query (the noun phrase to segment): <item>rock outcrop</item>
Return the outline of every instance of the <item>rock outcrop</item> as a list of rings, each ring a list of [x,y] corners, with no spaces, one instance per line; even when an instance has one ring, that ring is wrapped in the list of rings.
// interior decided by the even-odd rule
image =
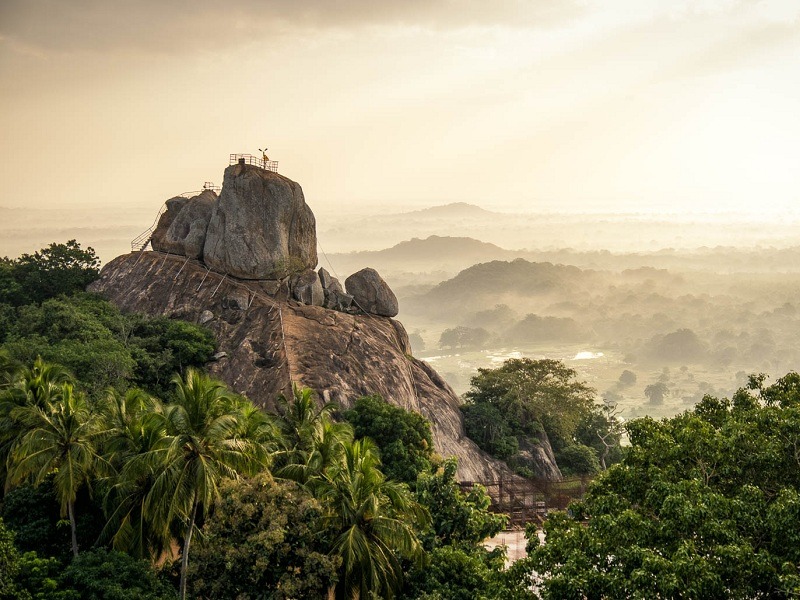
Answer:
[[[352,296],[355,304],[366,312],[388,317],[395,317],[399,311],[397,298],[388,285],[373,268],[364,268],[345,279],[345,287],[348,294]]]
[[[289,288],[273,282],[243,281],[206,270],[200,262],[145,252],[120,256],[105,266],[91,290],[103,294],[123,310],[174,317],[194,322],[205,322],[214,332],[219,343],[220,359],[210,365],[210,370],[238,392],[246,395],[258,404],[273,409],[277,394],[290,394],[292,381],[313,388],[326,400],[335,401],[347,409],[361,395],[376,393],[392,404],[420,412],[431,421],[436,451],[443,456],[455,456],[459,459],[458,476],[461,481],[491,482],[511,475],[506,466],[485,454],[464,433],[459,399],[453,391],[429,365],[412,357],[407,335],[401,324],[391,319],[334,311],[291,301]]]
[[[461,480],[488,483],[513,476],[505,464],[486,455],[464,433],[459,399],[443,379],[426,363],[413,358],[405,328],[390,318],[398,315],[398,299],[376,271],[367,267],[345,279],[345,287],[324,269],[314,272],[317,262],[315,220],[298,183],[274,172],[241,162],[227,167],[219,197],[210,189],[191,198],[177,197],[170,199],[150,239],[153,249],[167,255],[145,252],[120,256],[105,266],[91,290],[103,294],[123,310],[173,317],[203,324],[215,332],[220,347],[209,368],[236,392],[271,410],[279,394],[291,395],[293,382],[316,390],[324,401],[334,401],[347,410],[360,395],[379,394],[389,403],[422,413],[431,423],[436,450],[443,456],[459,458],[458,476]],[[532,467],[544,478],[561,478],[548,443],[527,449]]]
[[[156,227],[150,239],[151,244],[154,250],[161,252],[167,252],[164,241],[167,233],[172,223],[177,217],[181,210],[188,200],[187,198],[181,196],[177,196],[167,200],[165,203],[166,209],[159,219]]]
[[[210,219],[203,249],[203,260],[210,269],[242,279],[280,279],[292,272],[315,268],[317,263],[317,246],[314,214],[306,204],[301,186],[287,177],[252,165],[236,164],[226,168],[221,192]]]
[[[320,282],[324,291],[324,302],[323,306],[330,309],[342,311],[349,311],[353,303],[353,297],[345,292],[339,280],[331,275],[326,269],[320,268],[318,272]]]
[[[301,303],[314,306],[323,306],[325,298],[323,286],[317,273],[310,269],[308,269],[290,277],[290,286],[293,298]]]
[[[218,196],[211,190],[205,190],[196,196],[189,198],[178,197],[167,201],[167,210],[162,216],[151,239],[152,245],[155,250],[188,257],[202,259],[207,230]]]
[[[562,473],[557,465],[555,457],[548,439],[546,433],[542,432],[544,443],[534,443],[520,438],[520,446],[519,453],[514,457],[516,463],[529,469],[539,477],[549,480],[558,480],[562,478]]]

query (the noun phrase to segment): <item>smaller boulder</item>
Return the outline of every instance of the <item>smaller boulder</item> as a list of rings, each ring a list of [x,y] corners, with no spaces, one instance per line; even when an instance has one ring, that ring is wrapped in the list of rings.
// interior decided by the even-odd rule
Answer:
[[[399,311],[397,298],[388,285],[373,268],[365,268],[345,279],[345,286],[347,293],[352,296],[355,304],[366,312],[382,316],[393,317],[397,315]]]
[[[250,303],[249,295],[243,292],[236,291],[223,298],[222,303],[223,308],[228,308],[236,310],[245,310],[249,307]]]
[[[320,268],[318,272],[321,284],[324,290],[328,290],[331,286],[338,285],[341,289],[341,285],[338,280],[334,277],[324,268]]]
[[[323,306],[325,297],[323,288],[319,278],[316,272],[310,269],[307,269],[291,277],[290,284],[293,298],[298,301],[304,304],[316,306]]]
[[[199,324],[203,324],[207,323],[211,321],[215,318],[214,313],[209,310],[203,310],[198,319]]]
[[[204,191],[182,203],[180,209],[159,242],[165,252],[200,259],[202,256],[206,233],[213,209],[218,196],[211,190]],[[175,212],[171,207],[167,212]]]
[[[188,201],[186,197],[177,196],[166,200],[166,210],[160,217],[150,240],[153,250],[161,252],[170,252],[167,247],[166,236],[171,225]]]
[[[318,272],[320,281],[324,291],[324,307],[331,309],[343,311],[349,309],[352,303],[352,296],[345,293],[344,289],[338,279],[334,277],[324,268],[320,268]]]
[[[352,308],[353,300],[352,296],[342,291],[333,290],[329,292],[325,291],[325,308],[346,312]]]

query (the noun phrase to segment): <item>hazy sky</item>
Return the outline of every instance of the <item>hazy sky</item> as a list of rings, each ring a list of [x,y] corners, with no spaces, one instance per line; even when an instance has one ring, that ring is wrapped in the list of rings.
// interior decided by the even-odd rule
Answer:
[[[199,188],[206,179],[220,183],[230,152],[252,152],[266,144],[286,175],[302,183],[312,209],[330,210],[339,204],[409,207],[465,200],[498,209],[581,211],[749,211],[779,215],[800,205],[800,3],[795,0],[733,1],[614,0],[391,0],[238,0],[229,3],[206,0],[0,0],[0,206],[76,206],[141,203],[156,207],[170,195]]]

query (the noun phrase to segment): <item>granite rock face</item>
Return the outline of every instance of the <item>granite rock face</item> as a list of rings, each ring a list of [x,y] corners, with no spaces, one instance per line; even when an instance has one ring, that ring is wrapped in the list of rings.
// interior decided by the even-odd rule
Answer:
[[[324,290],[316,272],[310,269],[308,269],[298,274],[294,275],[290,278],[290,286],[293,298],[301,303],[316,306],[322,306],[324,303]]]
[[[265,290],[264,282],[238,281],[214,272],[208,273],[201,265],[173,256],[165,257],[148,252],[120,256],[106,265],[91,290],[102,294],[123,310],[174,317],[194,322],[204,321],[215,334],[221,352],[228,356],[209,365],[209,369],[235,391],[268,408],[273,408],[278,394],[290,395],[292,382],[315,389],[322,400],[334,401],[349,409],[359,396],[378,393],[389,403],[419,412],[431,422],[436,452],[445,457],[458,457],[458,478],[463,481],[490,482],[513,476],[504,464],[491,458],[465,437],[459,399],[445,381],[426,363],[413,358],[405,330],[400,323],[391,319],[345,313],[271,297]],[[238,295],[249,300],[245,309],[230,300]],[[546,464],[552,454],[548,447],[538,454]],[[546,472],[557,473],[555,465],[543,464]]]
[[[334,277],[324,268],[320,268],[318,272],[320,282],[324,291],[324,307],[334,310],[345,311],[349,311],[353,303],[353,297],[345,293],[344,289],[338,279]]]
[[[315,268],[317,263],[315,220],[313,213],[306,204],[300,185],[284,176],[252,165],[236,164],[226,168],[221,192],[210,219],[203,251],[203,260],[210,269],[242,279],[280,279],[293,272]]]
[[[348,277],[345,281],[346,292],[353,297],[354,303],[365,312],[388,317],[395,317],[399,311],[397,298],[388,285],[374,269],[367,267]]]
[[[166,211],[162,214],[152,235],[150,241],[154,250],[162,252],[167,252],[165,244],[165,238],[172,223],[176,218],[188,200],[188,199],[181,196],[177,196],[166,200]]]
[[[202,259],[207,230],[214,206],[217,200],[217,196],[212,190],[205,190],[198,195],[188,199],[180,197],[167,201],[167,210],[160,220],[151,240],[154,249],[160,251],[198,259]]]

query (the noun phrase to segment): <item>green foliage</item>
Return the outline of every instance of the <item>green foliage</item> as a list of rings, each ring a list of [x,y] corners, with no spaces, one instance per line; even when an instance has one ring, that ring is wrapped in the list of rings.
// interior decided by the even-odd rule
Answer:
[[[623,430],[618,415],[616,404],[610,403],[605,398],[603,407],[595,406],[591,412],[583,418],[576,429],[574,437],[577,443],[592,448],[595,455],[595,460],[599,460],[599,466],[603,470],[621,460],[623,455],[623,449],[620,442]]]
[[[108,434],[104,441],[104,455],[111,465],[116,475],[109,484],[104,501],[104,510],[107,516],[107,522],[99,537],[100,542],[109,543],[116,550],[123,551],[136,558],[156,560],[170,545],[171,537],[162,530],[147,511],[145,505],[159,470],[159,462],[147,459],[161,448],[167,433],[167,425],[162,402],[135,388],[123,394],[111,390],[100,408]]]
[[[9,458],[9,466],[6,485],[18,485],[29,480],[38,485],[52,474],[52,486],[61,505],[62,516],[68,516],[72,535],[71,543],[73,555],[77,556],[78,550],[75,514],[75,503],[79,489],[86,484],[101,468],[104,462],[98,453],[98,438],[103,432],[98,414],[92,412],[85,398],[79,393],[74,393],[72,384],[64,382],[42,406],[26,404],[15,408],[11,413],[19,427]]]
[[[321,476],[324,471],[341,460],[343,453],[343,443],[351,442],[353,438],[352,428],[347,423],[333,423],[331,416],[336,408],[334,403],[327,403],[317,407],[312,390],[294,385],[292,401],[288,400],[282,394],[277,400],[278,410],[277,427],[280,434],[281,449],[277,455],[273,471],[278,476],[287,478],[305,484]]]
[[[596,451],[592,447],[577,443],[568,445],[561,449],[559,456],[559,465],[564,475],[592,475],[597,473],[601,470]]]
[[[63,571],[63,563],[54,557],[40,557],[36,552],[30,551],[23,554],[19,561],[19,571],[16,578],[18,587],[21,592],[18,598],[26,600],[76,600],[80,597],[70,590],[66,590],[60,585],[59,577]]]
[[[85,289],[86,286],[98,277],[100,262],[93,249],[89,247],[84,250],[74,239],[62,244],[52,243],[46,248],[32,254],[24,254],[16,260],[5,258],[0,261],[0,303],[18,306],[35,303],[64,294],[68,295]]]
[[[368,437],[376,443],[380,451],[383,474],[389,479],[411,483],[416,482],[418,474],[430,469],[433,450],[433,442],[429,422],[418,413],[393,406],[385,401],[378,395],[359,397],[352,409],[345,412],[343,416],[352,426],[356,438]]]
[[[414,528],[425,528],[430,520],[426,510],[415,501],[405,484],[386,480],[381,472],[377,449],[369,439],[342,443],[343,454],[342,460],[332,465],[317,479],[308,484],[325,508],[324,523],[333,531],[332,554],[340,558],[342,566],[336,589],[336,597],[342,600],[355,597],[370,598],[373,594],[382,597],[391,597],[401,589],[404,573],[400,558],[410,560],[419,565],[423,564],[425,555]]]
[[[69,591],[63,595],[64,600],[70,599],[103,600],[174,600],[176,592],[169,584],[159,579],[147,563],[119,552],[99,548],[82,553],[67,566],[59,580],[60,587]]]
[[[762,381],[752,381],[751,389],[739,390],[730,401],[707,397],[694,410],[660,422],[645,418],[627,424],[631,445],[622,462],[612,467],[594,483],[583,502],[572,504],[569,514],[553,513],[545,524],[546,543],[532,552],[527,567],[543,575],[541,583],[544,598],[588,597],[593,598],[670,597],[713,598],[795,597],[800,591],[797,565],[800,560],[800,472],[796,450],[800,443],[800,414],[795,374],[791,374],[766,388]]]
[[[6,528],[1,518],[0,521],[0,599],[4,600],[19,597],[19,592],[15,583],[16,578],[20,569],[19,560],[19,554],[14,544],[14,536],[13,532]]]
[[[496,457],[506,460],[519,470],[527,468],[517,456],[519,447],[545,439],[549,439],[559,463],[577,460],[576,450],[569,450],[566,456],[561,456],[562,451],[576,444],[587,446],[595,453],[595,463],[600,453],[605,453],[605,446],[600,439],[587,443],[582,440],[599,436],[610,444],[618,443],[619,438],[607,434],[612,424],[610,417],[594,404],[595,391],[584,383],[576,380],[576,372],[557,360],[534,360],[526,359],[509,359],[501,367],[494,369],[478,369],[478,374],[472,378],[470,390],[464,395],[468,403],[461,408],[464,414],[466,432],[480,447]],[[592,470],[592,466],[583,461],[580,468]],[[603,450],[598,451],[598,441]]]
[[[568,442],[579,422],[592,409],[595,391],[584,383],[575,380],[576,372],[559,361],[549,359],[535,360],[525,358],[507,360],[501,367],[494,369],[480,369],[471,381],[471,388],[465,396],[469,403],[488,403],[500,409],[513,433],[535,435],[543,428],[553,443],[560,441]]]
[[[15,545],[24,553],[34,552],[41,556],[54,557],[60,562],[67,562],[70,558],[70,530],[69,523],[61,517],[60,505],[50,477],[38,486],[26,485],[10,490],[3,498],[0,508],[0,516],[4,519],[6,526],[15,532]],[[100,504],[84,489],[79,492],[75,503],[77,539],[80,547],[89,547],[96,541],[102,527],[104,515]]]
[[[175,373],[183,373],[188,367],[203,367],[210,359],[217,347],[211,331],[184,321],[168,319],[164,317],[149,318],[141,316],[130,316],[130,335],[128,342],[132,357],[136,362],[132,379],[136,384],[149,390],[157,396],[166,397],[169,392],[170,380]]]
[[[476,442],[481,448],[490,454],[502,460],[507,460],[519,452],[519,443],[511,425],[497,406],[488,402],[467,403],[461,407],[464,418],[464,423],[466,435]]]
[[[465,494],[455,480],[457,461],[451,458],[444,461],[441,467],[434,472],[423,472],[418,479],[416,493],[418,502],[427,508],[431,517],[431,524],[421,537],[427,550],[445,546],[456,546],[468,549],[475,547],[487,538],[495,535],[503,529],[507,520],[506,516],[489,512],[490,499],[483,487],[476,485]]]
[[[37,356],[66,366],[92,397],[99,397],[109,386],[123,390],[131,383],[147,389],[158,395],[166,395],[169,389],[167,384],[174,373],[182,373],[188,366],[202,366],[209,360],[215,349],[213,337],[210,332],[196,325],[164,318],[149,318],[137,315],[124,315],[107,301],[89,294],[47,300],[40,305],[23,306],[18,311],[17,317],[7,334],[5,346],[11,357],[23,363],[31,363]]]
[[[430,564],[423,569],[415,570],[410,576],[410,580],[404,594],[406,600],[531,600],[535,597],[518,578],[516,571],[504,572],[505,553],[499,549],[490,552],[482,548],[467,550],[457,547],[446,546],[433,550],[430,554]]]
[[[268,597],[277,600],[295,598],[322,598],[336,582],[340,559],[327,553],[331,532],[321,531],[322,506],[295,483],[277,483],[266,473],[251,479],[224,482],[220,488],[221,498],[214,512],[205,523],[203,540],[193,548],[191,572],[195,596],[207,598],[255,598]]]
[[[176,376],[173,381],[175,389],[174,400],[164,410],[166,435],[157,442],[153,450],[139,455],[129,462],[139,466],[131,467],[134,472],[152,472],[155,476],[143,503],[143,508],[156,531],[160,530],[165,537],[170,533],[175,522],[179,522],[183,540],[180,594],[182,600],[186,593],[189,552],[197,518],[209,513],[219,496],[219,485],[227,478],[237,478],[242,475],[253,475],[267,464],[268,454],[262,440],[246,436],[243,402],[229,392],[224,384],[192,369],[188,369],[185,377]]]

